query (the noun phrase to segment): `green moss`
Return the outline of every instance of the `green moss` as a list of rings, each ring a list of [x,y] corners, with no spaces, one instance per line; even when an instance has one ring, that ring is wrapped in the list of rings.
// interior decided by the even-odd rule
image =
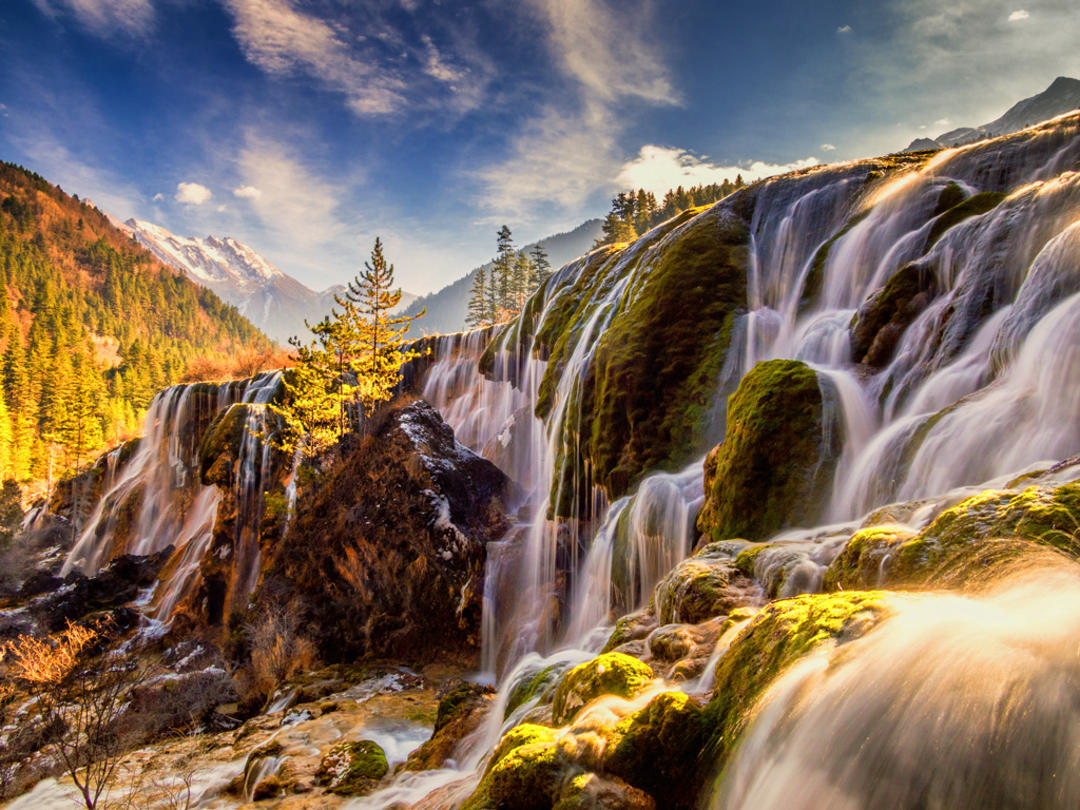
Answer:
[[[321,760],[317,774],[323,781],[327,782],[329,791],[341,795],[357,795],[368,792],[388,773],[388,763],[383,749],[373,741],[367,740],[341,742],[334,745]]]
[[[594,387],[583,390],[582,411],[588,415],[586,439],[593,480],[603,485],[611,498],[624,494],[648,469],[671,467],[702,448],[704,424],[738,313],[744,310],[749,231],[744,222],[720,205],[699,215],[658,248],[649,272],[640,274],[624,294],[617,313],[598,344],[593,363]],[[692,318],[686,307],[692,301]]]
[[[957,182],[950,182],[941,190],[933,216],[936,217],[962,203],[967,199],[967,193]]]
[[[651,615],[650,610],[642,610],[622,616],[617,620],[613,631],[602,651],[606,653],[629,641],[643,639],[657,624],[655,617]]]
[[[518,746],[511,749],[492,766],[474,792],[462,806],[462,810],[549,810],[554,803],[565,768],[555,742],[537,742]]]
[[[698,530],[716,540],[733,537],[763,540],[785,527],[811,524],[819,515],[827,496],[838,449],[825,445],[823,397],[817,374],[804,363],[792,360],[773,360],[757,364],[743,379],[729,401],[725,440],[710,453],[705,462],[705,502],[697,520]]]
[[[809,310],[817,300],[824,278],[827,261],[833,245],[869,215],[871,208],[866,208],[848,219],[844,226],[819,247],[815,253],[800,296],[798,311],[801,314]]]
[[[627,782],[648,792],[657,800],[658,806],[669,808],[686,808],[694,806],[694,797],[691,790],[697,765],[697,759],[705,739],[705,726],[702,708],[683,692],[664,692],[654,698],[644,707],[620,721],[612,731],[613,743],[608,746],[603,763],[604,770],[617,775]]]
[[[883,575],[883,563],[888,556],[894,553],[898,545],[911,539],[916,533],[908,527],[893,525],[879,525],[862,529],[855,533],[838,556],[833,561],[825,573],[823,586],[826,591],[841,589],[858,589],[877,586]]]
[[[745,550],[739,553],[735,560],[735,568],[744,574],[749,577],[754,577],[754,572],[757,559],[762,552],[772,547],[774,544],[766,543],[755,543]]]
[[[1001,203],[1007,195],[1000,192],[987,191],[978,193],[953,206],[939,216],[932,226],[928,236],[927,249],[934,245],[949,229],[969,218],[987,213]]]
[[[579,710],[592,700],[603,695],[615,695],[626,698],[631,697],[654,680],[652,670],[640,660],[618,652],[609,652],[575,667],[561,677],[555,692],[553,703],[553,721],[560,726],[570,721]]]
[[[960,585],[965,584],[960,574],[982,575],[986,566],[965,566],[960,558],[978,553],[978,545],[990,539],[1016,539],[1059,550],[1072,558],[1080,557],[1080,484],[1065,484],[1055,488],[1033,486],[1020,491],[988,490],[965,500],[940,515],[919,534],[898,546],[888,569],[887,581],[891,584],[918,585],[935,582],[942,566],[951,571],[950,582]],[[986,558],[1002,562],[1009,547],[1018,553],[1031,547],[1025,545],[999,546],[996,557]]]
[[[713,698],[705,709],[705,724],[710,733],[704,760],[710,763],[722,761],[729,753],[750,718],[758,699],[783,671],[799,659],[825,644],[850,640],[865,633],[886,615],[886,593],[878,591],[851,591],[833,594],[804,595],[774,602],[764,607],[733,641],[716,666]]]
[[[549,690],[559,677],[568,667],[563,664],[556,664],[544,668],[531,677],[524,678],[514,687],[508,699],[504,717],[509,717],[518,707]]]
[[[490,691],[487,687],[469,682],[462,682],[451,689],[441,697],[438,705],[434,729],[436,733],[449,723],[462,707],[472,703],[474,699]]]
[[[876,366],[884,365],[890,358],[901,334],[925,307],[934,291],[934,278],[932,273],[917,264],[907,264],[894,273],[880,290],[870,297],[853,318],[850,330],[853,360]],[[887,327],[891,328],[886,332],[881,331]]]
[[[232,481],[232,469],[245,434],[248,417],[255,406],[245,403],[235,403],[221,413],[207,429],[199,446],[198,455],[200,474],[203,483],[209,485],[230,485]]]
[[[487,771],[491,769],[514,749],[527,745],[552,743],[556,742],[556,735],[554,730],[545,726],[529,723],[524,723],[511,729],[500,739],[489,760]]]
[[[733,560],[729,541],[709,544],[677,565],[656,587],[654,598],[657,616],[660,624],[680,623],[697,624],[717,616],[725,615],[745,601],[745,587],[749,582]]]

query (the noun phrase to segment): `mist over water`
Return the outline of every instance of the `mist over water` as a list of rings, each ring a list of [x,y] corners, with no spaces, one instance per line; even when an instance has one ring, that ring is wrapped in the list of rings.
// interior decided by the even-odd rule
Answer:
[[[877,808],[884,810],[991,810],[1022,807],[1073,808],[1080,802],[1080,569],[1062,558],[1057,568],[1033,571],[981,595],[935,593],[891,596],[891,616],[862,638],[800,662],[776,682],[759,704],[758,716],[745,733],[707,805],[716,810],[797,810]]]

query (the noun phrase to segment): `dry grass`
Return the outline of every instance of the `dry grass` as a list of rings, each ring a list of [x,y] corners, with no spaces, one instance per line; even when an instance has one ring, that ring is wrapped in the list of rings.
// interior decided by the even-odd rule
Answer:
[[[273,608],[266,611],[248,628],[251,641],[251,690],[262,699],[269,697],[277,686],[297,674],[314,668],[317,660],[317,651],[313,643],[299,634],[300,619],[295,604],[282,608]]]

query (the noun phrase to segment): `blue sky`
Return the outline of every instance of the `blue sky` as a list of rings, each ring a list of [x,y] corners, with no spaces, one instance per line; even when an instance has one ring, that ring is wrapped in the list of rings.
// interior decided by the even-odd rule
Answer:
[[[498,224],[507,223],[521,243],[604,214],[612,194],[624,186],[666,187],[719,180],[740,170],[748,179],[792,167],[892,152],[916,137],[993,119],[1014,101],[1044,89],[1056,75],[1080,76],[1080,5],[1074,0],[850,0],[727,2],[712,0],[481,0],[2,0],[0,18],[0,158],[24,164],[116,216],[145,218],[183,235],[234,235],[313,288],[351,278],[380,233],[404,289],[420,293],[439,288],[491,256]]]

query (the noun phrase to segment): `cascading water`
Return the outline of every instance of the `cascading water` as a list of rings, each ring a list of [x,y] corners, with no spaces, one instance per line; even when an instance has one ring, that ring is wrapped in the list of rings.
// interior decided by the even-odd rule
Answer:
[[[178,385],[158,393],[147,412],[145,432],[131,458],[107,489],[63,566],[62,574],[76,569],[91,575],[117,554],[146,555],[174,546],[174,552],[152,602],[152,615],[159,620],[167,620],[181,601],[190,593],[212,538],[222,492],[217,487],[205,485],[200,481],[198,451],[203,435],[217,416],[238,403],[255,405],[247,411],[233,485],[237,514],[233,547],[237,577],[236,594],[242,598],[255,588],[259,571],[258,520],[261,515],[264,486],[272,469],[271,447],[260,437],[268,431],[268,416],[264,406],[279,388],[280,372],[269,372],[240,383]]]
[[[1080,452],[1075,392],[1079,390],[1080,302],[1076,287],[1080,175],[1063,170],[1080,162],[1080,115],[1015,138],[946,151],[889,179],[857,163],[768,180],[752,188],[746,309],[736,320],[712,412],[722,415],[706,433],[713,444],[722,438],[724,401],[738,379],[759,361],[774,358],[802,359],[828,384],[826,423],[836,424],[842,434],[831,503],[822,513],[836,525],[778,535],[776,552],[759,555],[754,572],[763,583],[777,579],[779,565],[786,565],[783,594],[820,588],[822,573],[862,514],[895,500],[937,495]],[[679,239],[686,225],[663,226],[609,260],[597,253],[564,267],[546,287],[532,323],[522,317],[494,340],[483,376],[471,372],[488,341],[467,335],[439,342],[424,393],[469,445],[496,461],[522,485],[532,505],[519,515],[522,525],[489,559],[484,637],[486,670],[502,674],[502,697],[521,677],[520,666],[534,650],[583,655],[599,650],[614,609],[625,612],[645,602],[658,578],[690,549],[695,536],[693,518],[703,496],[700,458],[678,473],[647,476],[632,494],[608,504],[604,492],[590,481],[567,483],[559,479],[578,470],[559,461],[567,436],[582,429],[578,390],[616,310],[653,269],[659,245]],[[851,325],[864,303],[907,266],[932,278],[923,308],[913,316],[884,367],[861,366],[852,355]],[[569,291],[576,288],[578,320],[565,328],[568,345],[553,393],[543,386],[549,348],[540,338],[547,320],[563,317]],[[472,739],[459,779],[497,739],[501,722]],[[584,499],[575,495],[573,519],[552,519],[552,498],[563,491],[580,492],[579,483],[592,490]],[[980,192],[982,208],[961,216],[949,208]],[[575,288],[575,281],[591,274],[601,279]]]

